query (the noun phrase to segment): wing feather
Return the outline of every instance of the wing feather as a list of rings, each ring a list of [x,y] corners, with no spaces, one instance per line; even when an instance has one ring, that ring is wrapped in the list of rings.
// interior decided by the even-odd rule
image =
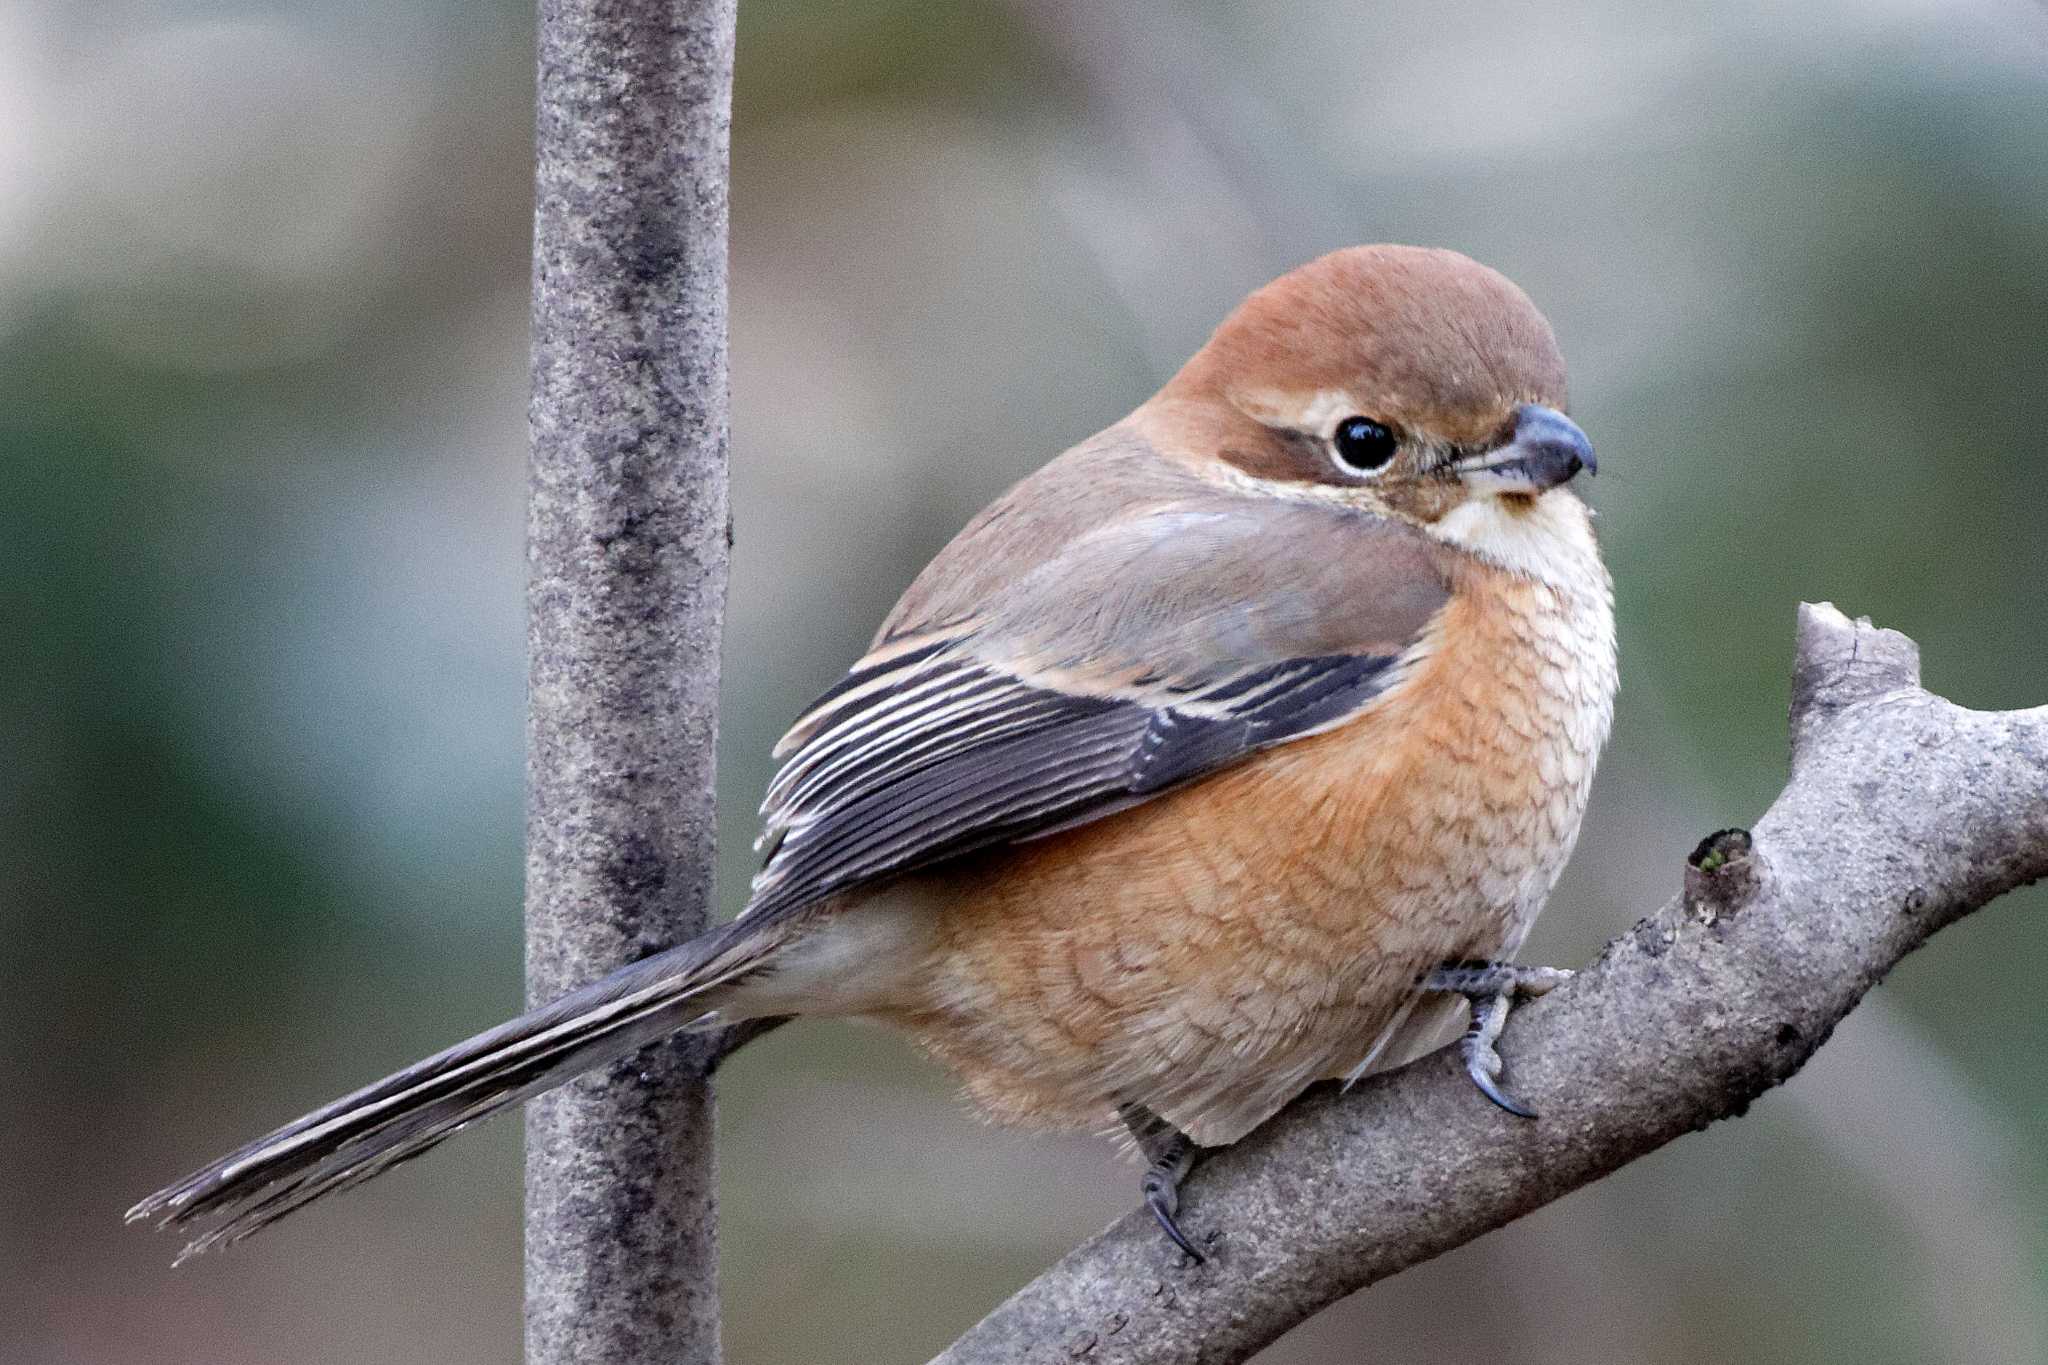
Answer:
[[[1034,839],[1109,815],[1279,744],[1347,722],[1401,681],[1449,592],[1433,548],[1419,533],[1346,508],[1257,500],[1159,473],[1153,461],[1139,489],[1104,490],[1102,466],[1053,464],[1011,495],[1020,507],[1103,506],[1100,520],[1077,517],[1063,540],[999,504],[955,540],[904,598],[868,655],[803,715],[775,751],[784,761],[762,804],[764,861],[746,915],[786,914],[845,890],[998,844]]]
[[[903,872],[1028,833],[1048,812],[1065,812],[1117,787],[1147,718],[1117,703],[1082,699],[1085,705],[1061,717],[967,749],[798,817],[780,836],[778,851],[756,882],[750,914],[803,904],[862,881]]]
[[[749,915],[798,907],[856,884],[908,871],[992,845],[1030,838],[1120,809],[1241,759],[1253,751],[1344,721],[1383,692],[1398,656],[1366,655],[1299,660],[1259,667],[1168,698],[1157,690],[1097,696],[1045,688],[985,664],[957,670],[951,683],[959,705],[922,704],[896,734],[858,711],[845,712],[791,756],[791,766],[805,762],[813,745],[834,750],[834,767],[812,769],[808,781],[779,785],[765,808],[771,856],[755,884]],[[890,694],[877,690],[866,705],[891,714]],[[864,744],[841,745],[841,728],[867,736]]]

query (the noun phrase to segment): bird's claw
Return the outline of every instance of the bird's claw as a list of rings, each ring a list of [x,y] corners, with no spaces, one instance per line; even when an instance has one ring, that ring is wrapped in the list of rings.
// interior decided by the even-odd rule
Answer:
[[[1535,1119],[1538,1113],[1503,1089],[1497,1080],[1505,1067],[1495,1045],[1505,1027],[1515,996],[1542,996],[1571,978],[1570,970],[1494,962],[1460,962],[1441,967],[1424,978],[1422,989],[1464,995],[1471,1004],[1471,1024],[1460,1046],[1468,1077],[1486,1098],[1508,1113],[1523,1118]]]
[[[1176,1221],[1179,1203],[1177,1184],[1170,1174],[1156,1166],[1148,1170],[1142,1184],[1144,1201],[1158,1224],[1171,1241],[1197,1264],[1205,1263],[1206,1258],[1182,1231]]]
[[[1140,1104],[1122,1104],[1117,1111],[1148,1162],[1141,1186],[1144,1202],[1168,1238],[1198,1265],[1207,1259],[1181,1230],[1176,1220],[1179,1207],[1179,1187],[1199,1158],[1202,1150],[1192,1139]]]
[[[1508,999],[1505,995],[1472,1002],[1473,1024],[1465,1036],[1461,1048],[1467,1074],[1481,1093],[1503,1110],[1518,1117],[1533,1119],[1537,1117],[1536,1112],[1501,1088],[1497,1081],[1505,1065],[1494,1044],[1508,1014]]]

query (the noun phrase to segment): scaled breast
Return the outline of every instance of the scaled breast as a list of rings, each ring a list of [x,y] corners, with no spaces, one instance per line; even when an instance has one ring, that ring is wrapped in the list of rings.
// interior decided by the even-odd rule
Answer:
[[[1510,914],[1504,952],[1513,953],[1562,869],[1576,840],[1598,756],[1609,732],[1618,682],[1611,585],[1595,554],[1576,586],[1566,588],[1505,571],[1483,570],[1474,573],[1465,625],[1473,637],[1459,642],[1461,703],[1471,708],[1460,742],[1484,790],[1476,807],[1481,896]]]

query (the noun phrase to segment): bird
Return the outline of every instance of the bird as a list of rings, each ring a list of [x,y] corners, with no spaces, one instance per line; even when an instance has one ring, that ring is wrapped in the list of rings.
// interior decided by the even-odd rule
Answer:
[[[1035,1128],[1125,1129],[1145,1165],[1141,1195],[1167,1237],[1198,1261],[1204,1252],[1180,1227],[1180,1184],[1203,1151],[1237,1141],[1318,1079],[1354,1081],[1450,1040],[1462,1014],[1464,1069],[1488,1099],[1523,1117],[1495,1045],[1515,1001],[1551,989],[1569,974],[1514,960],[1574,846],[1618,689],[1613,590],[1576,477],[1598,471],[1591,441],[1567,413],[1567,373],[1552,327],[1505,276],[1452,250],[1378,245],[1340,248],[1249,294],[1187,363],[1132,414],[1041,466],[972,519],[911,583],[860,658],[787,731],[762,808],[761,866],[741,915],[301,1117],[137,1203],[128,1216],[194,1232],[184,1256],[225,1244],[422,1152],[464,1127],[676,1032],[786,1016],[855,1016],[899,1027],[947,1066],[985,1117]]]

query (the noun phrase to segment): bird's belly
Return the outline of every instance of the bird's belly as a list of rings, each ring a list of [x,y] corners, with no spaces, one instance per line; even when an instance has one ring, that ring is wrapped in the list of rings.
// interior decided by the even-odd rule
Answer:
[[[913,1002],[890,1013],[960,1074],[970,1095],[996,1118],[1037,1124],[1100,1125],[1117,1102],[1141,1102],[1207,1143],[1234,1141],[1317,1077],[1352,1069],[1401,1022],[1419,976],[1447,959],[1511,954],[1555,881],[1574,841],[1613,692],[1524,642],[1491,639],[1453,603],[1432,653],[1380,706],[1351,722],[1092,825],[950,867],[930,880],[937,932]]]

